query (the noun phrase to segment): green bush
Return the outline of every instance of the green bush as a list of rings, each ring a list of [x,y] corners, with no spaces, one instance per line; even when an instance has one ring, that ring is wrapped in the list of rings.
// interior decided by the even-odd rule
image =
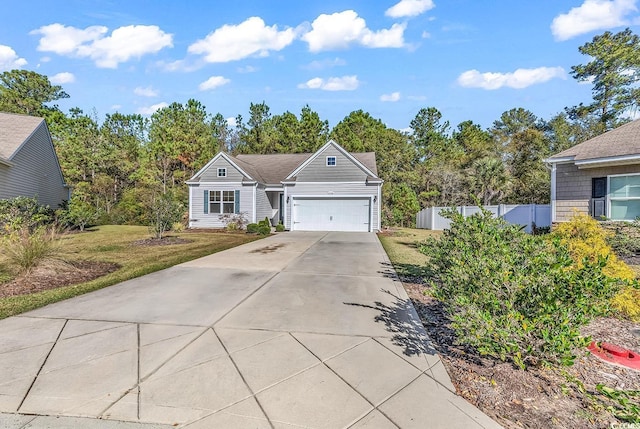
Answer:
[[[255,223],[251,223],[246,226],[247,233],[256,233],[258,232],[259,224]]]
[[[259,231],[257,231],[259,235],[267,235],[271,234],[271,227],[263,224],[261,225],[259,225],[258,230]]]
[[[165,194],[155,195],[152,201],[150,209],[151,218],[149,224],[149,229],[150,231],[156,239],[161,239],[166,231],[170,230],[174,223],[180,221],[183,213],[182,210],[182,204],[169,193]]]
[[[36,198],[19,197],[8,199],[0,199],[0,233],[9,233],[19,231],[26,227],[31,232],[42,226],[52,223],[54,219],[54,213],[52,209],[47,206],[43,206],[39,205]]]
[[[618,256],[625,257],[640,254],[640,221],[636,220],[632,222],[617,223],[613,229],[613,233],[607,237],[607,242]]]
[[[567,247],[560,240],[526,234],[520,226],[510,224],[486,211],[465,218],[455,211],[446,212],[446,217],[452,220],[450,229],[444,231],[440,239],[429,239],[420,249],[430,257],[429,270],[432,274],[435,294],[445,305],[459,342],[474,347],[479,353],[513,363],[521,368],[556,363],[571,365],[575,358],[574,349],[586,345],[589,340],[580,335],[579,328],[593,316],[608,311],[609,300],[620,287],[620,282],[603,274],[606,259],[600,258],[594,262],[585,260],[583,265],[576,266]]]
[[[283,232],[285,229],[284,225],[281,223],[279,223],[275,228],[276,232]]]

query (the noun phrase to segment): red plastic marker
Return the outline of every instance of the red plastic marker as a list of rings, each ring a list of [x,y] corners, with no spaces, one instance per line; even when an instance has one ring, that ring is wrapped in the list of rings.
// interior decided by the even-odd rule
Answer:
[[[607,362],[640,371],[640,354],[606,342],[598,343],[594,341],[586,348],[595,356]]]

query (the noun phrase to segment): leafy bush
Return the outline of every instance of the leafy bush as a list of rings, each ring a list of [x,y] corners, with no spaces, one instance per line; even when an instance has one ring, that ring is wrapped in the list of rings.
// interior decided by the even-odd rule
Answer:
[[[617,255],[622,257],[640,254],[640,222],[637,220],[630,222],[616,223],[613,229],[613,233],[607,237],[607,242],[615,253]]]
[[[66,212],[63,216],[63,219],[68,226],[73,227],[77,227],[80,231],[84,231],[85,227],[92,222],[96,221],[98,217],[98,214],[95,209],[94,206],[74,196],[69,203]]]
[[[11,199],[0,199],[0,233],[10,233],[20,231],[25,228],[32,232],[39,227],[52,223],[54,216],[53,210],[47,206],[43,206],[39,205],[36,198],[20,197],[16,197]]]
[[[185,230],[185,226],[183,222],[174,222],[172,225],[171,230],[178,233],[181,232],[182,232]]]
[[[9,264],[16,271],[20,273],[29,271],[43,261],[54,256],[58,252],[56,233],[55,228],[51,227],[40,226],[33,231],[26,227],[19,230],[13,231],[2,238],[3,253]]]
[[[174,198],[171,194],[167,193],[154,196],[150,207],[151,217],[149,225],[149,229],[155,238],[160,239],[166,231],[169,231],[174,223],[180,221],[182,214],[182,204]]]
[[[251,223],[246,226],[247,233],[256,233],[258,232],[259,224],[255,223]]]
[[[631,320],[636,322],[640,322],[640,289],[632,286],[627,286],[620,291],[612,300],[612,305],[614,309],[618,311]]]
[[[635,274],[624,262],[619,260],[607,242],[607,238],[611,236],[611,232],[602,228],[598,222],[592,217],[582,213],[576,213],[570,221],[561,223],[555,228],[551,235],[559,240],[563,245],[567,246],[573,259],[578,267],[582,266],[586,262],[597,263],[599,259],[605,259],[606,263],[603,270],[604,274],[610,277],[621,279],[631,280],[635,279]]]
[[[275,228],[276,232],[283,232],[285,229],[284,225],[282,223],[278,223],[280,224],[277,224]]]
[[[271,227],[263,224],[262,224],[258,226],[258,231],[257,231],[259,235],[267,235],[271,234]]]
[[[225,224],[225,228],[230,231],[243,230],[247,225],[247,212],[243,212],[238,214],[228,213],[222,214],[218,216],[221,221]]]
[[[573,349],[587,344],[588,339],[581,337],[578,329],[594,315],[604,312],[608,307],[608,301],[618,289],[620,283],[602,273],[607,261],[602,258],[576,266],[567,247],[560,240],[526,234],[519,225],[512,225],[484,210],[466,218],[452,209],[444,215],[453,221],[439,240],[432,238],[421,247],[421,251],[430,257],[428,270],[433,274],[435,295],[444,303],[459,341],[477,349],[479,353],[513,363],[521,368],[553,363],[572,364],[575,358]]]
[[[269,219],[266,216],[265,219],[258,222],[258,225],[261,226],[266,226],[271,227],[271,223]]]

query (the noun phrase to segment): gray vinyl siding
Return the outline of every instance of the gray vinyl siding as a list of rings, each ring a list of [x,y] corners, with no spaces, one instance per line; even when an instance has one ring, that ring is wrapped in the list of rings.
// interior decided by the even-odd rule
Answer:
[[[348,196],[377,197],[380,184],[365,184],[364,181],[361,183],[337,183],[333,184],[325,183],[297,183],[294,185],[286,185],[285,200],[288,196],[290,202],[285,204],[285,227],[290,230],[291,220],[291,213],[292,201],[295,196],[320,197],[326,198],[332,196],[338,197],[341,196]],[[372,219],[371,230],[375,231],[380,229],[379,209],[380,199],[379,196],[374,204],[372,200]]]
[[[584,169],[579,169],[573,164],[558,164],[556,168],[556,202],[555,200],[556,222],[568,221],[573,215],[574,211],[581,213],[589,214],[590,212],[592,179],[612,175],[640,173],[640,165],[634,165],[614,166]]]
[[[303,182],[328,182],[340,181],[344,182],[355,181],[365,181],[367,174],[337,149],[333,146],[329,145],[325,150],[297,174],[296,180]],[[326,166],[326,160],[327,156],[336,156],[336,166]]]
[[[260,221],[265,219],[265,217],[271,219],[273,209],[266,192],[264,186],[259,186],[256,190],[256,221]]]
[[[204,190],[215,191],[231,191],[240,190],[240,212],[244,214],[246,219],[251,223],[253,212],[253,185],[243,185],[238,182],[236,183],[203,184],[189,185],[190,214],[189,227],[196,228],[223,228],[225,225],[219,220],[219,214],[204,213]]]
[[[203,171],[200,177],[200,181],[205,182],[241,182],[244,176],[230,163],[223,157],[219,157],[216,161],[209,166],[205,171]],[[226,171],[227,177],[217,177],[217,168],[225,168],[228,170]]]
[[[7,199],[19,196],[33,197],[37,196],[39,204],[49,206],[55,209],[68,197],[68,189],[64,185],[64,181],[55,152],[46,125],[43,121],[17,151],[11,160],[12,166],[0,165],[0,199]]]

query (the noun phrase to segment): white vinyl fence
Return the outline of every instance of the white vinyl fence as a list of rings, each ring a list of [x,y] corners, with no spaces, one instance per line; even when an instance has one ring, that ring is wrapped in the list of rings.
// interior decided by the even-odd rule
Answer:
[[[524,225],[527,232],[531,232],[533,223],[538,227],[547,227],[551,225],[551,214],[550,205],[538,205],[534,204],[524,205],[503,205],[485,206],[485,209],[491,212],[496,216],[503,217],[508,223]],[[416,216],[416,222],[417,228],[423,229],[438,230],[448,229],[451,221],[441,216],[440,212],[449,207],[431,207],[421,210]],[[464,217],[469,216],[480,211],[479,206],[459,206],[454,208],[459,211]]]

